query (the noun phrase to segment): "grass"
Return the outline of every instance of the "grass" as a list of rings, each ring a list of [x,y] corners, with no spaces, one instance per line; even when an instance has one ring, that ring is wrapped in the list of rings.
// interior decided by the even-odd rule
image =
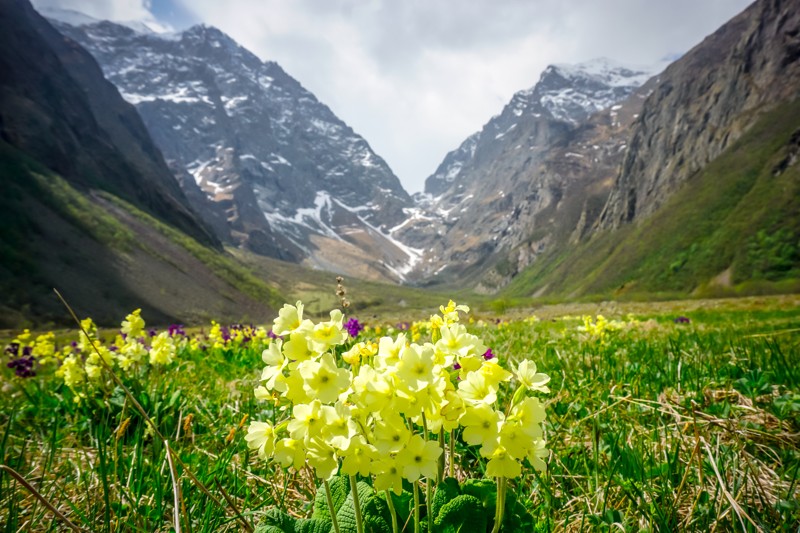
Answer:
[[[800,370],[800,307],[766,298],[720,308],[674,304],[668,308],[638,304],[637,321],[593,339],[577,329],[582,321],[539,310],[544,320],[532,324],[518,319],[495,325],[488,313],[470,327],[503,359],[531,358],[552,377],[546,431],[551,454],[545,474],[528,473],[512,486],[535,520],[535,531],[620,530],[778,530],[800,526]],[[173,489],[165,444],[153,436],[120,387],[108,382],[77,403],[73,392],[45,367],[35,378],[19,379],[3,364],[0,403],[0,459],[19,473],[47,500],[80,527],[90,531],[169,531],[174,521]],[[276,506],[299,516],[309,515],[315,484],[306,470],[292,471],[266,465],[246,448],[243,429],[248,419],[265,420],[280,415],[254,400],[252,392],[263,365],[258,345],[249,344],[181,351],[176,365],[140,376],[123,374],[122,379],[185,465],[222,502],[222,488],[249,523],[257,524],[266,509]],[[0,531],[64,531],[66,526],[5,471],[0,474]],[[183,531],[241,531],[230,505],[218,504],[192,483],[183,467],[177,466]],[[461,477],[486,467],[473,451],[464,449]],[[690,324],[674,324],[677,315],[688,316]]]

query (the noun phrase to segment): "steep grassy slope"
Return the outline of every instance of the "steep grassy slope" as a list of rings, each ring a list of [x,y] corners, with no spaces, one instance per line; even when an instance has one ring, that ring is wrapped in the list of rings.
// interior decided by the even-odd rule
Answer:
[[[89,315],[104,324],[116,323],[134,308],[141,307],[151,323],[207,321],[211,317],[232,321],[266,319],[283,299],[275,289],[259,279],[230,256],[202,244],[110,194],[93,190],[85,193],[7,144],[0,140],[0,226],[2,230],[0,241],[0,327],[17,327],[30,321],[64,323],[69,317],[51,290],[57,287],[80,315]]]
[[[595,295],[633,296],[638,293],[749,292],[798,289],[800,276],[800,167],[796,164],[800,150],[800,100],[780,106],[759,119],[755,126],[705,168],[696,174],[653,215],[639,222],[599,234],[587,242],[565,248],[542,257],[512,282],[505,292],[506,296],[550,295],[564,297]]]

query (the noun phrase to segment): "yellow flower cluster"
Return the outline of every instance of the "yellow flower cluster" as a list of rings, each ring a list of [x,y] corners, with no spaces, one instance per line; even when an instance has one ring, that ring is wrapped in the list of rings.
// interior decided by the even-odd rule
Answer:
[[[423,477],[434,477],[443,451],[431,434],[463,428],[463,441],[480,447],[480,454],[488,459],[487,475],[497,477],[517,477],[526,458],[534,468],[543,469],[547,452],[541,424],[545,418],[544,405],[529,392],[547,392],[548,376],[538,372],[533,361],[524,360],[511,372],[502,368],[496,359],[484,359],[488,347],[459,322],[459,312],[469,312],[468,307],[451,302],[427,322],[433,341],[420,344],[409,340],[406,332],[347,346],[348,338],[341,311],[331,311],[330,320],[316,324],[303,317],[303,304],[283,305],[271,331],[282,339],[273,340],[261,355],[265,365],[255,394],[258,399],[274,401],[289,417],[276,425],[259,421],[251,422],[246,441],[262,458],[275,460],[285,467],[310,465],[320,479],[328,479],[339,471],[348,475],[374,476],[375,489],[401,492],[403,479],[413,482]],[[499,389],[505,384],[515,384],[517,388],[504,410],[497,405]]]
[[[62,378],[67,386],[77,392],[76,401],[80,400],[82,394],[76,389],[85,383],[96,385],[102,382],[103,367],[117,368],[125,372],[130,372],[148,362],[151,366],[166,365],[174,361],[178,351],[188,341],[183,337],[178,338],[165,331],[150,339],[150,347],[146,343],[145,321],[141,316],[141,309],[135,309],[121,324],[121,332],[110,345],[106,345],[98,336],[97,327],[90,317],[82,320],[78,343],[73,347],[68,345],[61,353],[61,364],[55,373],[57,377]]]

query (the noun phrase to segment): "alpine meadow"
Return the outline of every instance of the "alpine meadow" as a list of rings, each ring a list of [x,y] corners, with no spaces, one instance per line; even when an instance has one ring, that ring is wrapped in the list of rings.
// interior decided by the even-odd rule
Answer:
[[[224,6],[201,0],[0,0],[0,342],[0,532],[494,533],[600,531],[800,532],[800,0],[637,5],[619,0],[557,4],[337,2],[321,5],[233,0]],[[475,96],[508,87],[510,60],[517,69],[537,64],[529,87],[512,86],[492,116],[432,165],[422,191],[410,193],[408,171],[478,111]],[[398,166],[397,142],[406,138],[408,148],[431,144]]]

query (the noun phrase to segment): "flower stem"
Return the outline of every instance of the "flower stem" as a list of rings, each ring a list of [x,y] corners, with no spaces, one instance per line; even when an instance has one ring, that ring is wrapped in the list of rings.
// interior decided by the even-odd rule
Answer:
[[[356,521],[356,525],[357,533],[362,533],[364,532],[359,500],[357,486],[357,482],[355,476],[351,475],[349,477],[351,489],[351,492],[353,496],[353,501]]]
[[[336,518],[336,513],[334,508],[333,503],[332,497],[329,485],[327,480],[323,480],[323,483],[326,496],[326,499],[331,517],[334,533],[339,533],[339,529],[338,522]]]
[[[432,523],[433,519],[431,506],[432,504],[432,491],[431,482],[430,478],[426,478],[426,507],[427,527],[427,531],[431,533],[433,525]]]
[[[439,432],[438,439],[439,446],[442,451],[438,461],[437,478],[437,483],[441,483],[443,479],[444,475],[445,463],[445,444],[444,429],[442,425]]]
[[[415,533],[420,533],[420,503],[419,488],[418,483],[416,480],[413,484],[414,508],[414,529]]]
[[[453,428],[450,432],[449,453],[449,477],[454,477],[454,456],[455,438],[454,440],[455,435],[455,431]]]
[[[504,515],[505,497],[506,479],[502,477],[497,477],[497,484],[496,511],[495,515],[494,526],[491,533],[498,533],[501,527]]]
[[[393,533],[399,533],[397,518],[396,512],[391,494],[388,488],[385,492],[387,502],[390,512],[392,519],[392,529]]]

